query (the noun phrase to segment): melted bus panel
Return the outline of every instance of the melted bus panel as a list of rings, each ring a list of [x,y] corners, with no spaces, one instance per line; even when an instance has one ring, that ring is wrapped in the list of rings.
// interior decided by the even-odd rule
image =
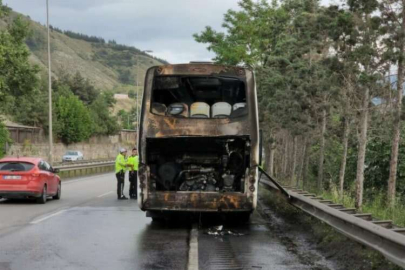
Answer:
[[[255,208],[257,199],[258,129],[257,103],[253,73],[245,68],[206,64],[162,65],[149,69],[146,77],[139,138],[140,167],[139,171],[140,187],[139,202],[142,210],[153,211],[233,212],[238,211],[249,213]]]

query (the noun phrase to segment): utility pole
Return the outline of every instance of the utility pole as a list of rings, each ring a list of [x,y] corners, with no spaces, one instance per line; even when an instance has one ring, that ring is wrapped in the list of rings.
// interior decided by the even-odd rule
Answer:
[[[138,81],[139,65],[139,55],[140,57],[139,53],[137,56],[136,73],[136,115],[137,129],[136,144],[136,148],[138,148],[139,130],[140,125],[139,124],[140,119],[139,110],[139,98],[138,89],[139,85]],[[143,53],[153,53],[153,51],[151,50],[144,50]],[[143,95],[142,96],[143,98]]]
[[[50,34],[49,13],[49,0],[46,0],[47,23],[47,29],[48,49],[48,85],[49,87],[48,92],[49,112],[49,161],[52,166],[53,160],[53,137],[52,116],[52,91],[51,70],[51,57],[50,38]]]

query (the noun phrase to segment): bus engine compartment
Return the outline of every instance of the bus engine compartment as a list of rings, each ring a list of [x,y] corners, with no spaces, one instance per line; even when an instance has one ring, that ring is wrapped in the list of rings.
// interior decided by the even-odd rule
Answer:
[[[250,161],[250,141],[248,136],[240,136],[236,137],[185,137],[163,138],[149,138],[146,145],[147,151],[146,162],[150,169],[150,178],[149,187],[151,191],[214,192],[244,192],[245,186],[245,177]]]

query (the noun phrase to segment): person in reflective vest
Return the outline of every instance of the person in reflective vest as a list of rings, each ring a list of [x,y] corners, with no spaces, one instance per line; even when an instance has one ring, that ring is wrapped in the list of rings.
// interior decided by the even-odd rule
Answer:
[[[120,148],[120,152],[116,158],[115,165],[115,170],[117,181],[117,192],[118,200],[127,200],[128,198],[124,196],[124,190],[125,172],[128,166],[126,159],[127,150],[124,148]]]
[[[130,198],[135,199],[137,199],[137,173],[139,165],[139,158],[136,147],[132,149],[132,154],[128,159],[127,163],[129,167],[129,174],[130,188],[129,192]]]

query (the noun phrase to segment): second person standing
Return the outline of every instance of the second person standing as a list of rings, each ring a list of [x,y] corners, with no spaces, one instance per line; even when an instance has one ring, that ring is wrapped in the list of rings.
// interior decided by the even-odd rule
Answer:
[[[137,199],[137,173],[139,165],[139,158],[136,147],[135,149],[134,147],[132,150],[132,155],[128,158],[127,162],[129,169],[129,177],[130,187],[129,192],[130,198],[135,199]]]

